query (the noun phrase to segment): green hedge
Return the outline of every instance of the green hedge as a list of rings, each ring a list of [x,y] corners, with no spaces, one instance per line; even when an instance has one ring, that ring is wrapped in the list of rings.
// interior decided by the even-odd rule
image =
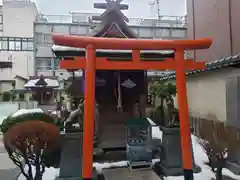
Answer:
[[[14,126],[16,124],[18,124],[27,121],[35,121],[33,120],[39,121],[43,121],[49,123],[56,124],[58,126],[57,120],[52,117],[49,115],[42,112],[33,112],[31,113],[23,114],[16,117],[12,117],[12,115],[8,116],[7,118],[3,120],[2,124],[0,126],[0,131],[3,133],[7,132],[7,130]]]

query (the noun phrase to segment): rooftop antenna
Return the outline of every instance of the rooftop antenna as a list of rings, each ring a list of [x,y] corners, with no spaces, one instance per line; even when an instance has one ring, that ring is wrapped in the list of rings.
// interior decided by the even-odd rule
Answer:
[[[157,11],[158,20],[162,19],[161,18],[160,11],[160,0],[155,0],[151,2],[150,1],[149,5],[152,6],[156,5]]]

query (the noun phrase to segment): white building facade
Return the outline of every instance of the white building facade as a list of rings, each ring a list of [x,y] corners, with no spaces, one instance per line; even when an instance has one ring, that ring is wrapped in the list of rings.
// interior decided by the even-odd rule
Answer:
[[[37,14],[38,14],[38,10],[35,3],[28,0],[3,0],[0,8],[0,61],[5,62],[12,62],[12,68],[0,68],[0,92],[12,90],[13,88],[18,89],[22,89],[25,82],[29,77],[34,75],[34,42],[33,35],[34,37],[33,27],[33,23]]]

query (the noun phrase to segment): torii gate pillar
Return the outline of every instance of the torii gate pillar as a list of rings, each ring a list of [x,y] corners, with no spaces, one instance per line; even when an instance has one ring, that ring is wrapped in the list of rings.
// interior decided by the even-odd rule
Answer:
[[[93,163],[92,165],[93,159],[93,148],[94,128],[95,107],[95,87],[96,67],[96,51],[93,47],[92,45],[88,45],[86,49],[86,54],[87,62],[86,60],[85,79],[84,104],[85,108],[84,109],[84,116],[83,131],[85,131],[88,133],[83,133],[83,152],[88,152],[92,154],[91,155],[87,155],[85,157],[83,153],[83,177],[86,178],[92,178],[92,169]]]
[[[184,63],[184,49],[176,49],[175,53],[176,69],[176,79],[177,95],[178,107],[179,111],[180,127],[181,142],[182,154],[184,173],[185,180],[193,180],[193,158],[192,160],[193,155],[192,150],[190,147],[192,147],[191,142],[191,136],[189,122],[188,102],[187,97],[186,79]]]

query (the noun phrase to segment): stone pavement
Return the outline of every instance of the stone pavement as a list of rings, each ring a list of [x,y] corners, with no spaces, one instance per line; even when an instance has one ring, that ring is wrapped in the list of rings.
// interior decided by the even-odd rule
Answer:
[[[0,180],[17,180],[18,175],[19,177],[20,172],[19,168],[12,162],[8,156],[8,155],[5,150],[2,140],[2,136],[0,133]]]

